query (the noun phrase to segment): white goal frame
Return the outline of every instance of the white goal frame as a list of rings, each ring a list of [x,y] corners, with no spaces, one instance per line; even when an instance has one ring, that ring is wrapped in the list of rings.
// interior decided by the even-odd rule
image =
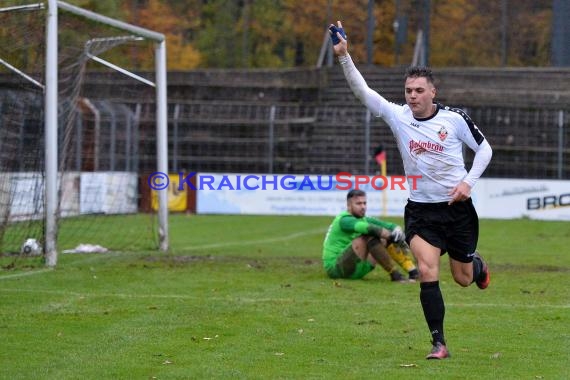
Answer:
[[[155,66],[156,76],[154,85],[156,89],[156,117],[157,171],[168,174],[167,115],[166,41],[163,34],[152,31],[104,16],[67,3],[63,1],[48,0],[46,27],[45,118],[45,195],[46,199],[45,216],[45,261],[47,266],[54,267],[57,263],[57,224],[58,192],[57,188],[58,174],[58,63],[58,10],[63,10],[93,21],[109,25],[155,42]],[[166,191],[158,191],[158,225],[159,249],[166,252],[169,248],[168,229],[168,195]],[[131,74],[133,78],[137,79],[135,74]],[[128,72],[120,71],[128,75]]]

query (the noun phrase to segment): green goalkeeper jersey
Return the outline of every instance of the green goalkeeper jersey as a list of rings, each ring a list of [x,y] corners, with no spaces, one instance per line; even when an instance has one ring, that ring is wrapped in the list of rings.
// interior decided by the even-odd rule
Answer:
[[[323,253],[322,257],[325,268],[335,265],[338,256],[351,244],[353,240],[359,236],[369,234],[369,226],[373,225],[390,230],[393,230],[397,225],[393,223],[382,221],[378,219],[370,217],[357,218],[347,211],[344,211],[337,215],[329,227],[323,243]]]

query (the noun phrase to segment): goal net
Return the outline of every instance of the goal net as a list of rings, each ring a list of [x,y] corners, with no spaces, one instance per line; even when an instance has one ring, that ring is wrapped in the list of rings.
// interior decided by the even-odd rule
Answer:
[[[147,174],[166,168],[165,160],[156,159],[164,154],[165,137],[157,138],[165,121],[165,101],[160,100],[162,84],[157,83],[157,78],[166,78],[157,71],[165,69],[156,63],[158,54],[164,46],[162,35],[126,24],[61,2],[7,1],[0,2],[0,112],[0,253],[20,253],[25,240],[34,239],[48,251],[50,246],[60,252],[73,252],[85,250],[138,251],[167,247],[164,197],[157,215],[151,206],[149,188],[145,186]],[[49,100],[50,70],[46,71],[46,56],[51,48],[46,31],[53,13],[53,3],[57,6],[57,101]],[[49,107],[57,108],[57,139],[55,144],[49,144]],[[52,176],[57,202],[50,206],[50,180]],[[50,176],[50,157],[56,157],[57,171]],[[57,260],[51,257],[51,266]]]

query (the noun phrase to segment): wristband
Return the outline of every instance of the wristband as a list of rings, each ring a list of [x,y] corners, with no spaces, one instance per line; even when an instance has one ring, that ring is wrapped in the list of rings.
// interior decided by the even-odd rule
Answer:
[[[338,59],[340,64],[343,65],[349,62],[350,60],[350,56],[347,52],[347,54],[343,56],[339,56]]]

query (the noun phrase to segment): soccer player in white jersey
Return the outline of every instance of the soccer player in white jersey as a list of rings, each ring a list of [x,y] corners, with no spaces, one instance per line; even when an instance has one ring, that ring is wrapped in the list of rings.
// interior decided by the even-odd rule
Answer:
[[[404,84],[406,105],[398,105],[390,102],[369,87],[355,66],[348,52],[347,40],[339,33],[335,33],[339,40],[333,47],[341,65],[348,84],[355,95],[370,111],[374,116],[383,118],[392,131],[397,142],[407,176],[421,176],[416,187],[410,186],[410,195],[405,210],[405,228],[406,238],[417,261],[420,274],[420,300],[432,340],[432,349],[426,359],[444,359],[450,356],[444,336],[444,324],[445,306],[439,284],[440,256],[448,252],[452,276],[459,285],[466,287],[475,282],[480,289],[485,289],[489,285],[490,277],[487,265],[476,251],[478,236],[478,217],[470,197],[471,189],[487,167],[492,156],[492,149],[480,131],[463,111],[443,106],[434,102],[436,91],[431,70],[425,67],[412,67],[407,70]],[[465,167],[462,152],[463,143],[475,152],[474,162],[468,173]],[[339,20],[337,28],[343,28]]]

